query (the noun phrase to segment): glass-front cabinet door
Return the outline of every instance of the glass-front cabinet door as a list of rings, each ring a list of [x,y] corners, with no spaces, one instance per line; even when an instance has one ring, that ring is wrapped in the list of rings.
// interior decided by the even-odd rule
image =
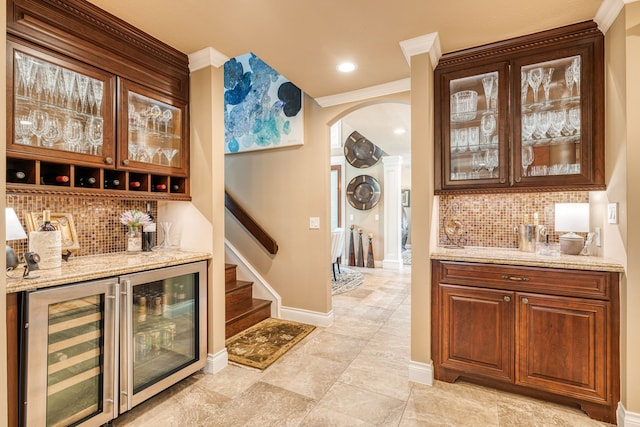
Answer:
[[[590,107],[594,101],[590,96],[593,84],[592,59],[588,50],[577,49],[565,55],[551,58],[548,56],[539,61],[531,62],[531,58],[515,62],[514,67],[519,89],[519,97],[515,100],[516,110],[520,119],[514,128],[514,186],[537,183],[542,186],[562,179],[567,185],[585,183],[591,180],[593,152],[594,121],[590,119]]]
[[[97,69],[63,58],[43,50],[33,48],[9,41],[8,48],[7,81],[14,83],[7,88],[10,101],[7,150],[12,155],[28,158],[45,157],[64,162],[72,160],[76,163],[108,167],[114,163],[115,148],[113,102],[114,76]]]
[[[508,175],[506,110],[508,88],[506,64],[499,64],[474,70],[470,74],[467,70],[457,73],[452,73],[444,78],[442,85],[448,96],[443,98],[443,121],[444,127],[442,134],[443,181],[445,188],[454,188],[458,186],[471,187],[488,184],[499,186],[506,184]]]
[[[186,172],[187,157],[185,139],[186,127],[184,121],[186,104],[162,95],[124,79],[119,79],[121,101],[119,115],[120,131],[119,168],[125,169],[148,170],[157,173],[162,172],[171,175],[185,176]]]

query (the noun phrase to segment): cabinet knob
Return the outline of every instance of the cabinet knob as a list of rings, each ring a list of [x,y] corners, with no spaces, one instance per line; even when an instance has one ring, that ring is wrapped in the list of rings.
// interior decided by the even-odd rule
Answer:
[[[521,183],[521,177],[517,177],[516,176],[515,181],[519,183],[520,181]]]
[[[106,157],[104,160],[105,164],[109,165],[113,164],[113,158],[110,157]]]
[[[128,166],[129,165],[129,161],[130,160],[126,159],[122,161],[122,163],[124,166]]]
[[[503,299],[505,302],[510,302],[511,300],[512,299],[508,296],[504,296]]]
[[[504,178],[501,178],[499,182],[502,184],[504,184],[506,182],[506,178],[502,177]]]
[[[528,302],[528,298],[524,297],[525,298],[521,298],[523,299],[521,300],[523,304],[528,304],[529,300]]]

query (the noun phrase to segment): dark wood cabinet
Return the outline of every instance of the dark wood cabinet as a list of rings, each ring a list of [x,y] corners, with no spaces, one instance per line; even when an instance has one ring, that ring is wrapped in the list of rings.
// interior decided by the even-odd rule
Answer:
[[[619,330],[618,273],[511,266],[432,260],[432,354],[436,379],[452,382],[461,378],[510,391],[581,407],[593,418],[614,423],[619,395]]]
[[[158,41],[84,0],[57,1],[53,0],[8,0],[7,5],[7,122],[7,192],[88,195],[93,197],[189,200],[189,112],[188,59],[186,55]]]
[[[594,22],[587,22],[443,55],[435,71],[435,179],[436,193],[503,191],[556,191],[574,189],[604,189],[604,38]]]

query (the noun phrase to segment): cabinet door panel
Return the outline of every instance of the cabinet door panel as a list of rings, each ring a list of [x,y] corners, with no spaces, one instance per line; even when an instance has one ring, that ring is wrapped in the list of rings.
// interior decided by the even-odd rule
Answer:
[[[460,369],[504,380],[513,380],[513,307],[511,301],[514,293],[487,289],[440,285],[441,310],[441,365],[446,368]]]
[[[571,396],[585,398],[602,402],[607,400],[608,393],[606,381],[608,365],[613,361],[608,360],[606,325],[610,303],[599,301],[588,301],[571,298],[530,294],[518,294],[517,313],[517,367],[516,380],[517,384]]]

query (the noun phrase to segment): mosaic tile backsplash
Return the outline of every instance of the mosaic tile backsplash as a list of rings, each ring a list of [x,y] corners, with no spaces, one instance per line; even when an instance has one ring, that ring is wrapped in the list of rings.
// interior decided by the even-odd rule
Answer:
[[[589,192],[558,192],[472,195],[440,195],[439,214],[439,245],[445,245],[449,244],[443,228],[443,219],[448,212],[456,212],[455,216],[463,225],[463,235],[466,241],[465,246],[512,248],[518,248],[517,236],[514,230],[515,226],[523,223],[525,216],[532,222],[534,213],[538,212],[539,224],[546,226],[550,242],[558,242],[558,236],[565,233],[557,233],[554,229],[554,203],[589,203]],[[587,233],[578,233],[584,236]]]
[[[126,250],[126,237],[127,227],[119,222],[119,217],[125,210],[136,209],[146,212],[146,201],[118,200],[61,196],[20,195],[8,194],[6,198],[6,206],[14,209],[26,233],[28,230],[25,221],[25,213],[32,212],[41,212],[46,209],[56,213],[70,213],[73,217],[80,248],[73,256],[96,255],[106,253],[122,252]],[[7,242],[16,252],[20,257],[28,248],[28,239]],[[152,214],[158,222],[157,201],[150,201]]]

